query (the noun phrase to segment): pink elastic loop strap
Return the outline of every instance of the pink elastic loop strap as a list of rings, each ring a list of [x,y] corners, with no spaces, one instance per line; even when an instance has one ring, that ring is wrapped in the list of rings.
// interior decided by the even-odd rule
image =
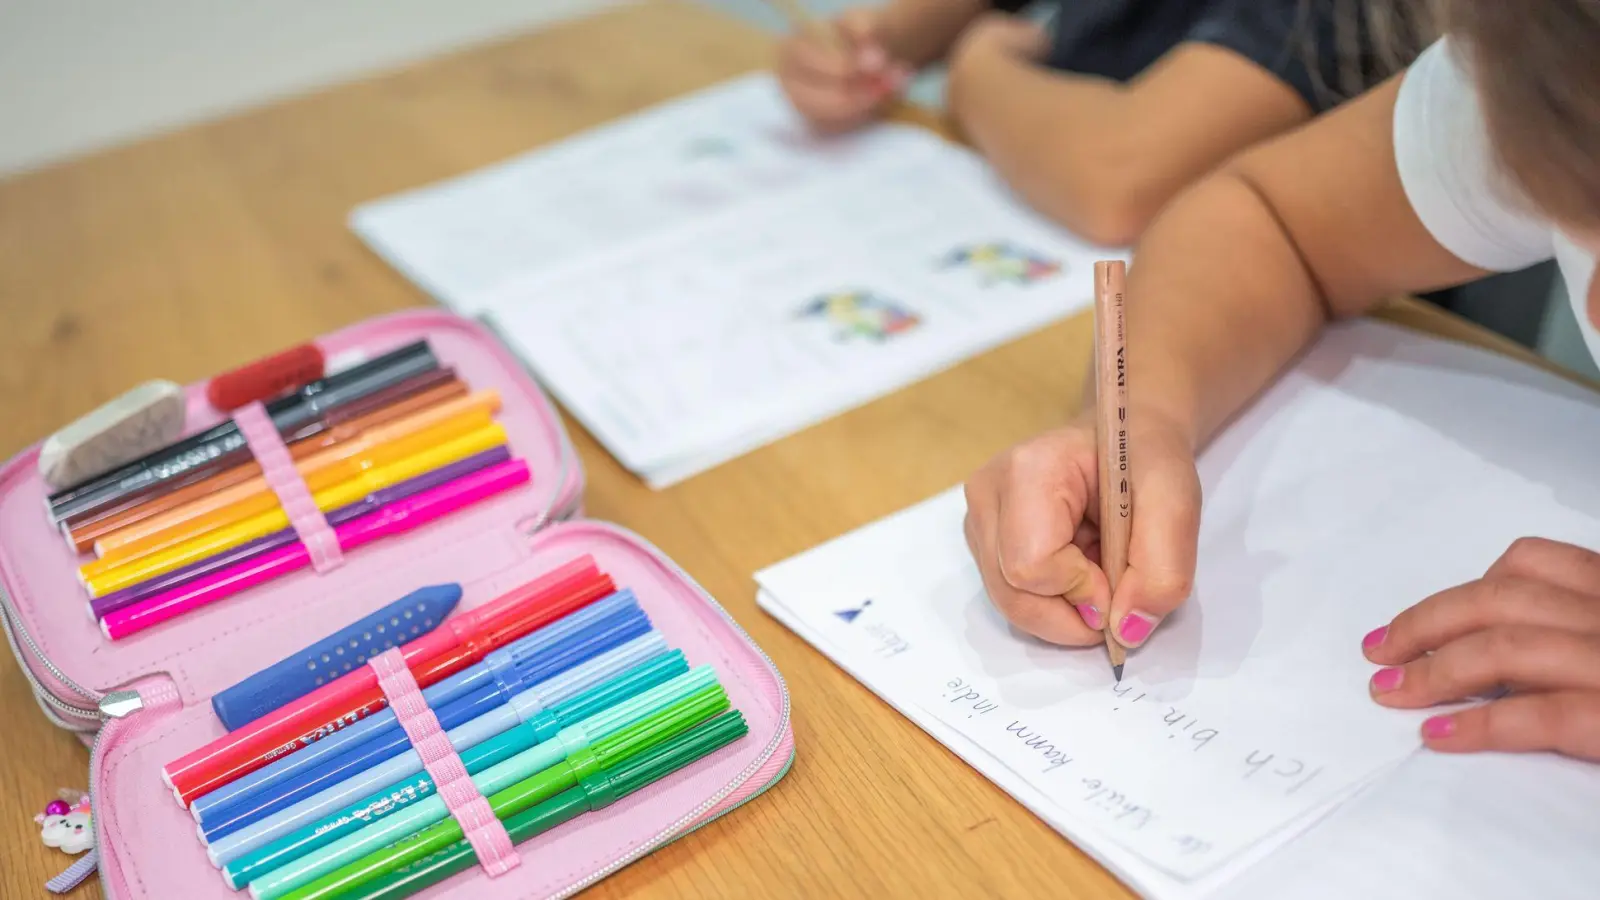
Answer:
[[[481,866],[493,878],[518,867],[521,861],[503,824],[495,816],[488,802],[471,779],[432,710],[428,706],[398,646],[368,660],[368,665],[376,672],[380,686],[450,813],[459,823]]]
[[[298,537],[307,549],[314,571],[322,573],[342,565],[344,558],[337,537],[300,475],[279,433],[261,403],[256,401],[235,411],[234,421],[262,471],[263,477],[276,495]]]

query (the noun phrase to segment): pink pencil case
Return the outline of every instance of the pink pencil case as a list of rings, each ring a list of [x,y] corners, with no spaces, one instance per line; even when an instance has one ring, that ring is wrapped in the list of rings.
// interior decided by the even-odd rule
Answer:
[[[93,738],[89,778],[101,878],[106,898],[244,898],[226,887],[195,834],[194,821],[161,780],[161,766],[225,733],[209,705],[211,695],[422,586],[456,581],[464,590],[457,612],[478,606],[563,563],[588,553],[622,587],[630,588],[668,644],[683,650],[690,665],[710,664],[750,729],[744,738],[660,782],[516,847],[523,864],[495,879],[476,868],[446,880],[418,896],[484,899],[569,896],[756,796],[786,774],[794,756],[789,694],[772,661],[714,599],[650,543],[618,526],[581,518],[583,473],[556,410],[514,357],[482,325],[442,311],[415,311],[369,320],[317,340],[326,357],[373,356],[422,338],[474,390],[496,388],[512,453],[528,461],[530,482],[409,532],[360,548],[326,573],[304,569],[113,643],[101,634],[74,573],[79,560],[43,512],[47,489],[37,472],[37,445],[9,461],[0,472],[0,622],[45,714],[56,724]],[[188,429],[198,431],[226,418],[207,404],[203,382],[188,387]]]

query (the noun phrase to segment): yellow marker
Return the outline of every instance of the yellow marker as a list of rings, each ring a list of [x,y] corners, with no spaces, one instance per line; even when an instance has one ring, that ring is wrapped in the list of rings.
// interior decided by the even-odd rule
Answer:
[[[310,456],[296,466],[311,493],[326,489],[359,475],[362,471],[394,462],[492,423],[492,411],[498,404],[498,393],[486,391],[426,409]],[[277,496],[261,476],[108,534],[95,544],[103,567],[89,574],[97,573],[277,508]]]
[[[160,552],[100,571],[91,571],[99,562],[81,567],[79,574],[91,597],[99,597],[200,560],[288,527],[290,523],[286,512],[279,508],[212,532]],[[312,494],[318,509],[325,511],[352,503],[375,491],[434,470],[507,443],[505,431],[497,422],[389,465],[371,469],[332,488]]]

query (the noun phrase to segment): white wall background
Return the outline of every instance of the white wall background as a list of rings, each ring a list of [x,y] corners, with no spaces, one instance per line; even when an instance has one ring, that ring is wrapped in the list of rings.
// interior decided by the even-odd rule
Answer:
[[[290,94],[345,80],[603,7],[611,0],[0,0],[0,176]]]

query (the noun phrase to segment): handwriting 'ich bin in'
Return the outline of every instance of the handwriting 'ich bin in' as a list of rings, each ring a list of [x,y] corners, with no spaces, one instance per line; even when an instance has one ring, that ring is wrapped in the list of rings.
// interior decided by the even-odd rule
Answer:
[[[1220,734],[1216,729],[1201,726],[1198,719],[1168,704],[1160,717],[1168,740],[1184,740],[1192,751],[1198,752],[1212,742]],[[1118,685],[1110,688],[1120,701],[1111,709],[1113,713],[1133,706],[1146,698],[1144,691],[1134,695],[1132,685]],[[1157,706],[1151,709],[1161,709]]]
[[[1243,759],[1241,778],[1274,791],[1281,791],[1286,796],[1292,796],[1321,773],[1322,769],[1305,761],[1253,748]],[[1167,705],[1161,719],[1168,740],[1186,739],[1191,749],[1197,752],[1212,742],[1220,734],[1215,728],[1201,727],[1196,718],[1175,707]],[[1146,698],[1145,692],[1135,693],[1131,684],[1111,687],[1118,700],[1112,711],[1117,712],[1133,706]]]

